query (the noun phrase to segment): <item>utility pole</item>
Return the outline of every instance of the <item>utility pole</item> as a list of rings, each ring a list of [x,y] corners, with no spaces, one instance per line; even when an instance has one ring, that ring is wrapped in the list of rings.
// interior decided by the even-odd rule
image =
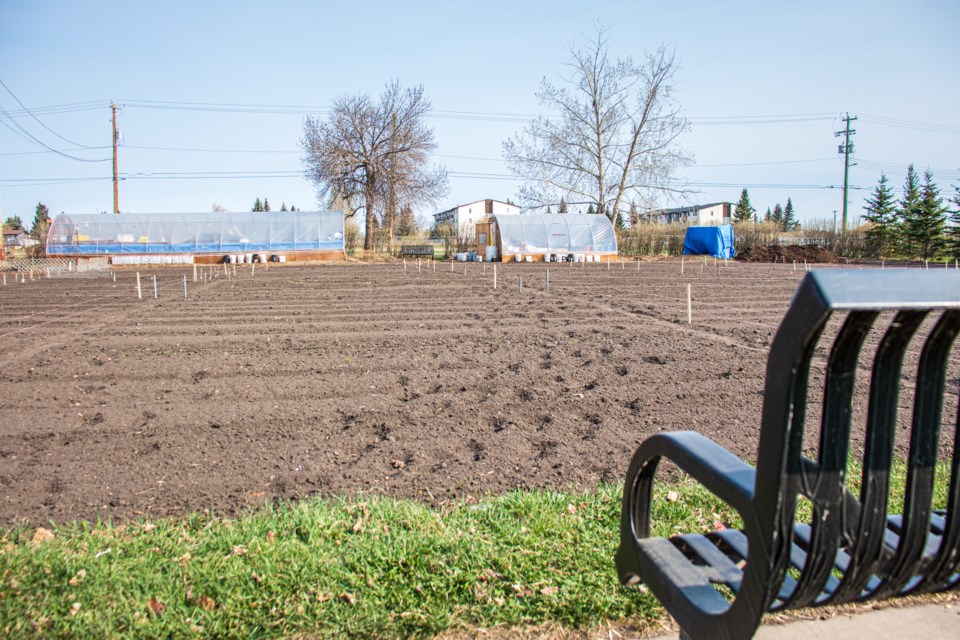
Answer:
[[[112,116],[112,136],[113,158],[113,198],[114,202],[113,207],[115,215],[119,213],[118,196],[118,142],[117,119],[117,111],[119,108],[115,103],[111,102]]]
[[[844,155],[844,184],[843,199],[842,222],[842,233],[846,235],[848,222],[848,198],[850,158],[853,147],[849,137],[857,132],[849,127],[851,122],[857,120],[857,116],[851,117],[848,112],[845,118],[840,119],[847,124],[844,131],[835,132],[835,137],[845,136],[845,140],[844,144],[838,146],[838,152]]]

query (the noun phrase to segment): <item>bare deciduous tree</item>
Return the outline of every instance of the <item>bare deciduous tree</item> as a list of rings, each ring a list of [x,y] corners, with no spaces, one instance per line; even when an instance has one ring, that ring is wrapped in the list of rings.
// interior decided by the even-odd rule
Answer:
[[[542,207],[566,198],[565,203],[592,204],[612,221],[634,199],[649,200],[651,195],[663,191],[682,191],[671,185],[673,171],[691,160],[677,145],[677,138],[689,127],[672,95],[676,67],[673,54],[664,47],[647,56],[642,65],[635,65],[631,59],[612,61],[608,58],[606,32],[598,27],[596,39],[584,49],[572,48],[569,63],[570,73],[561,86],[556,86],[545,79],[537,95],[543,106],[557,115],[539,117],[504,144],[504,156],[509,168],[528,181],[520,190],[520,196],[527,207]]]
[[[444,167],[428,167],[429,154],[436,148],[432,130],[423,123],[431,104],[420,87],[402,89],[397,81],[387,83],[378,103],[365,94],[348,95],[335,99],[328,121],[310,117],[305,119],[301,144],[305,152],[304,162],[307,178],[316,184],[320,199],[338,199],[348,204],[347,217],[352,216],[362,210],[365,216],[364,250],[373,249],[373,230],[377,214],[385,214],[385,226],[391,225],[396,203],[410,207],[434,201],[447,193],[447,176]]]

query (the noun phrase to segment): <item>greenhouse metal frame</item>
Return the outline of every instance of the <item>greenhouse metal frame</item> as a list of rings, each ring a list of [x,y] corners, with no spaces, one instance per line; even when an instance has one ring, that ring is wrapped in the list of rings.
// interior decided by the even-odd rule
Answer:
[[[249,252],[307,252],[344,251],[344,216],[342,211],[297,211],[293,212],[238,212],[122,214],[60,214],[54,220],[47,235],[46,254],[51,255],[178,254],[227,254]]]

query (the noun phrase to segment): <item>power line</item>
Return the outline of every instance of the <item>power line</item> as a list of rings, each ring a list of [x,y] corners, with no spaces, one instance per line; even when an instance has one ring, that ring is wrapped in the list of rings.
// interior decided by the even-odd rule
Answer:
[[[0,107],[0,111],[18,131],[24,135],[21,136],[51,152],[70,159],[83,162],[105,162],[110,161],[110,158],[102,159],[92,159],[82,158],[65,153],[48,145],[34,136],[9,115],[7,111]],[[7,123],[0,120],[9,129],[13,130]]]
[[[71,140],[65,137],[53,130],[39,119],[36,115],[29,110],[4,82],[0,78],[0,84],[14,99],[28,115],[29,115],[45,129],[57,137],[64,141],[79,147],[90,149],[89,145],[84,145]]]

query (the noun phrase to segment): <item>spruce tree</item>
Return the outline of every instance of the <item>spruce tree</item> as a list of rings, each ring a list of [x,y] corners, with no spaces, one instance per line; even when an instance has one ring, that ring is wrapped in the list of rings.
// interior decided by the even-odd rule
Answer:
[[[768,207],[765,213],[763,220],[766,223],[771,221],[772,219],[772,215],[770,207]]]
[[[22,220],[19,215],[9,216],[4,222],[3,225],[3,229],[18,230],[23,230],[23,224]]]
[[[774,207],[772,215],[770,217],[770,221],[774,223],[781,229],[783,229],[784,214],[783,209],[780,203],[776,203]]]
[[[285,202],[282,202],[280,211],[283,212],[287,212],[288,210],[286,205]]]
[[[793,231],[799,229],[800,225],[795,216],[792,200],[788,197],[787,203],[783,211],[781,225],[784,231]]]
[[[588,207],[587,213],[590,214],[596,214],[596,210],[593,204],[591,203]]]
[[[631,202],[628,215],[629,215],[629,222],[631,227],[636,227],[639,223],[639,214],[637,206],[635,202]]]
[[[270,212],[271,210],[268,200],[264,197],[263,204],[263,211],[266,212]]]
[[[919,180],[913,165],[909,164],[902,196],[897,213],[899,227],[902,231],[899,237],[900,241],[899,251],[906,256],[916,255],[915,231],[917,219],[919,215],[920,191]]]
[[[263,209],[263,205],[261,201],[258,196],[256,199],[252,209],[253,212],[261,212],[265,209]]]
[[[896,202],[885,175],[881,174],[879,182],[872,195],[866,202],[864,219],[871,224],[865,233],[869,252],[876,257],[885,258],[892,254],[896,246],[896,242],[899,231],[899,223],[897,215]]]
[[[743,188],[740,199],[736,205],[734,216],[734,222],[752,222],[756,213],[750,202],[748,192],[746,188]]]
[[[615,220],[615,229],[618,231],[623,231],[626,227],[624,219],[623,212],[618,210]]]
[[[945,226],[947,211],[943,204],[943,200],[939,193],[939,189],[933,181],[933,175],[931,171],[927,170],[924,175],[924,181],[916,214],[909,223],[907,231],[916,247],[921,258],[926,259],[936,257],[943,247],[944,241],[943,233]]]
[[[568,206],[563,197],[562,196],[558,207],[558,213],[563,214],[569,213],[568,212]]]
[[[947,247],[950,255],[956,259],[960,259],[960,183],[957,183],[954,188],[954,195],[951,201],[954,208],[950,210],[949,217],[951,224],[947,229]]]

